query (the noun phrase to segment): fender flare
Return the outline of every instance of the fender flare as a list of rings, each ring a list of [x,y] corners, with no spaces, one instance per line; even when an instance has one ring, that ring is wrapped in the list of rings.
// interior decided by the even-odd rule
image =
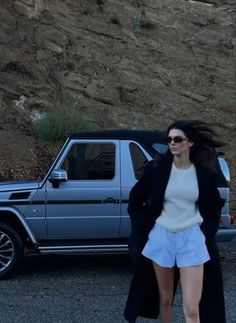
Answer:
[[[13,213],[18,219],[26,231],[33,245],[36,247],[38,246],[38,242],[35,236],[25,219],[16,209],[9,207],[1,207],[0,210],[0,215],[3,210],[3,212],[5,211]]]

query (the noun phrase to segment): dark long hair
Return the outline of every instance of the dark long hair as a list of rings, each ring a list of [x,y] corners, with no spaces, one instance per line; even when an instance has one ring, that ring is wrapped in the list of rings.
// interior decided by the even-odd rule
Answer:
[[[198,120],[180,120],[174,122],[168,127],[167,132],[167,136],[171,129],[178,129],[184,132],[187,138],[194,143],[190,150],[190,159],[192,163],[200,163],[204,166],[208,168],[214,168],[216,156],[215,148],[221,147],[225,144],[223,142],[217,139],[218,136],[214,130],[210,127],[208,123]],[[166,153],[170,155],[170,152]]]

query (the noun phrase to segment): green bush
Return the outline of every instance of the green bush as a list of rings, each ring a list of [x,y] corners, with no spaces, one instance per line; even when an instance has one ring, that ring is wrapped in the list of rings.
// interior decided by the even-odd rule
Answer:
[[[81,118],[78,111],[74,109],[55,109],[57,110],[52,110],[47,113],[43,118],[35,122],[34,127],[34,131],[36,136],[40,139],[44,141],[55,141],[53,142],[65,140],[69,135],[82,131],[88,131],[93,129],[90,124]]]

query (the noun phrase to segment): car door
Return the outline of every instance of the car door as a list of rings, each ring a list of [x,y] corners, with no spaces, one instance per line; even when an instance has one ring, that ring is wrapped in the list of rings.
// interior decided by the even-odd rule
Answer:
[[[46,193],[47,199],[46,210],[47,230],[49,238],[64,239],[69,239],[114,238],[119,237],[121,205],[120,202],[120,169],[119,162],[120,158],[119,147],[119,140],[72,140],[68,148],[68,153],[59,160],[55,167],[65,169],[69,179],[61,184],[55,189],[49,181],[46,184]]]
[[[139,144],[133,141],[124,140],[120,142],[121,148],[121,198],[122,202],[121,217],[121,227],[120,231],[121,237],[130,237],[130,218],[127,211],[129,194],[131,189],[139,178],[142,176],[145,167],[148,161],[152,159],[152,158],[143,147]]]

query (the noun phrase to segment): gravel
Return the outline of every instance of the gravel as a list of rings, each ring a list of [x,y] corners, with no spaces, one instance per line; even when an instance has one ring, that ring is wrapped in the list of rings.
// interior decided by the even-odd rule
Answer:
[[[131,266],[128,256],[80,256],[30,255],[25,258],[24,263],[20,271],[13,278],[4,281],[0,281],[0,323],[26,323],[24,322],[45,323],[70,323],[74,322],[81,323],[122,323],[126,322],[123,318],[123,311],[128,291],[131,274]],[[236,278],[235,274],[236,254],[236,239],[231,244],[221,244],[220,248],[224,278],[227,319],[227,323],[236,323],[235,303],[236,297]],[[173,309],[174,323],[183,323],[181,294],[178,288]],[[139,318],[136,323],[140,323],[157,322],[154,320]]]

